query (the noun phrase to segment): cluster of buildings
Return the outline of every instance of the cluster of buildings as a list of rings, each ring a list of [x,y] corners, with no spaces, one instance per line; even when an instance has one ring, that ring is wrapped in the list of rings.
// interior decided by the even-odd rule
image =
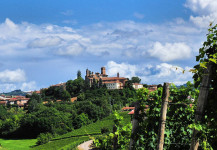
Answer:
[[[106,71],[105,67],[101,67],[101,73],[97,72],[95,74],[89,70],[87,68],[86,70],[86,74],[85,79],[88,83],[89,81],[89,85],[92,86],[94,81],[98,83],[102,82],[102,84],[105,84],[108,90],[109,89],[123,89],[126,83],[127,80],[128,82],[128,79],[124,77],[120,77],[119,73],[117,71],[117,76],[115,77],[108,77],[107,73],[106,75]],[[133,87],[136,89],[142,88],[143,86],[142,84],[138,83],[133,83]]]
[[[27,98],[24,96],[11,96],[1,95],[0,98],[0,105],[5,105],[3,106],[12,105],[17,105],[17,106],[22,108],[26,106],[28,102],[29,98]]]

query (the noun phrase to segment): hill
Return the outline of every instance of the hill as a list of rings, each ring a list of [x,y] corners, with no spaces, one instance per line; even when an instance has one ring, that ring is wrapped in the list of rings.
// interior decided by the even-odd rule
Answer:
[[[27,93],[22,91],[19,89],[20,90],[16,90],[6,93],[0,93],[0,95],[5,95],[10,96],[14,95],[12,96],[26,96]]]

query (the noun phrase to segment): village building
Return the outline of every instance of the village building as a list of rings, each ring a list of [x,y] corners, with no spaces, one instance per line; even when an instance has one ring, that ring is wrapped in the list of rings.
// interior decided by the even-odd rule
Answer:
[[[106,71],[105,67],[101,67],[101,73],[96,72],[95,74],[89,70],[87,68],[86,71],[85,81],[89,83],[90,87],[92,86],[94,81],[99,84],[101,81],[101,84],[105,84],[108,90],[109,89],[123,89],[123,88],[125,85],[125,83],[128,79],[124,77],[119,77],[119,73],[118,72],[116,77],[108,77],[107,73],[106,75]]]
[[[5,105],[3,106],[12,105],[17,105],[19,107],[25,107],[23,106],[27,105],[29,98],[27,98],[24,96],[9,96],[1,95],[0,98],[0,105]]]
[[[143,88],[143,84],[138,83],[134,83],[132,84],[134,89],[138,89]]]

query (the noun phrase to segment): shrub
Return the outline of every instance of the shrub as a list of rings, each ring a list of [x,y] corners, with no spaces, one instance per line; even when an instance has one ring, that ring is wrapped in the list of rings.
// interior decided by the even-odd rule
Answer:
[[[53,137],[54,136],[50,133],[41,133],[37,138],[37,142],[36,143],[37,145],[41,145],[49,142]]]

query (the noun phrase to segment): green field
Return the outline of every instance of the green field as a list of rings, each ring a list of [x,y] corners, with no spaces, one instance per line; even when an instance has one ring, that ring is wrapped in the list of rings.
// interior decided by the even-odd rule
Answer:
[[[0,139],[0,143],[2,147],[0,147],[0,150],[29,150],[31,146],[34,146],[36,142],[36,139]]]
[[[81,128],[68,133],[57,137],[48,143],[43,145],[37,146],[35,144],[37,140],[35,139],[0,139],[0,143],[2,147],[0,147],[0,150],[30,150],[28,149],[35,150],[56,150],[60,149],[63,150],[72,149],[76,147],[81,143],[85,141],[88,141],[90,137],[94,137],[100,135],[101,133],[101,128],[103,127],[107,127],[112,132],[114,116],[110,114],[110,116],[89,125],[81,127]],[[130,121],[130,115],[127,115],[126,111],[119,114],[124,117],[124,122],[129,123]]]

